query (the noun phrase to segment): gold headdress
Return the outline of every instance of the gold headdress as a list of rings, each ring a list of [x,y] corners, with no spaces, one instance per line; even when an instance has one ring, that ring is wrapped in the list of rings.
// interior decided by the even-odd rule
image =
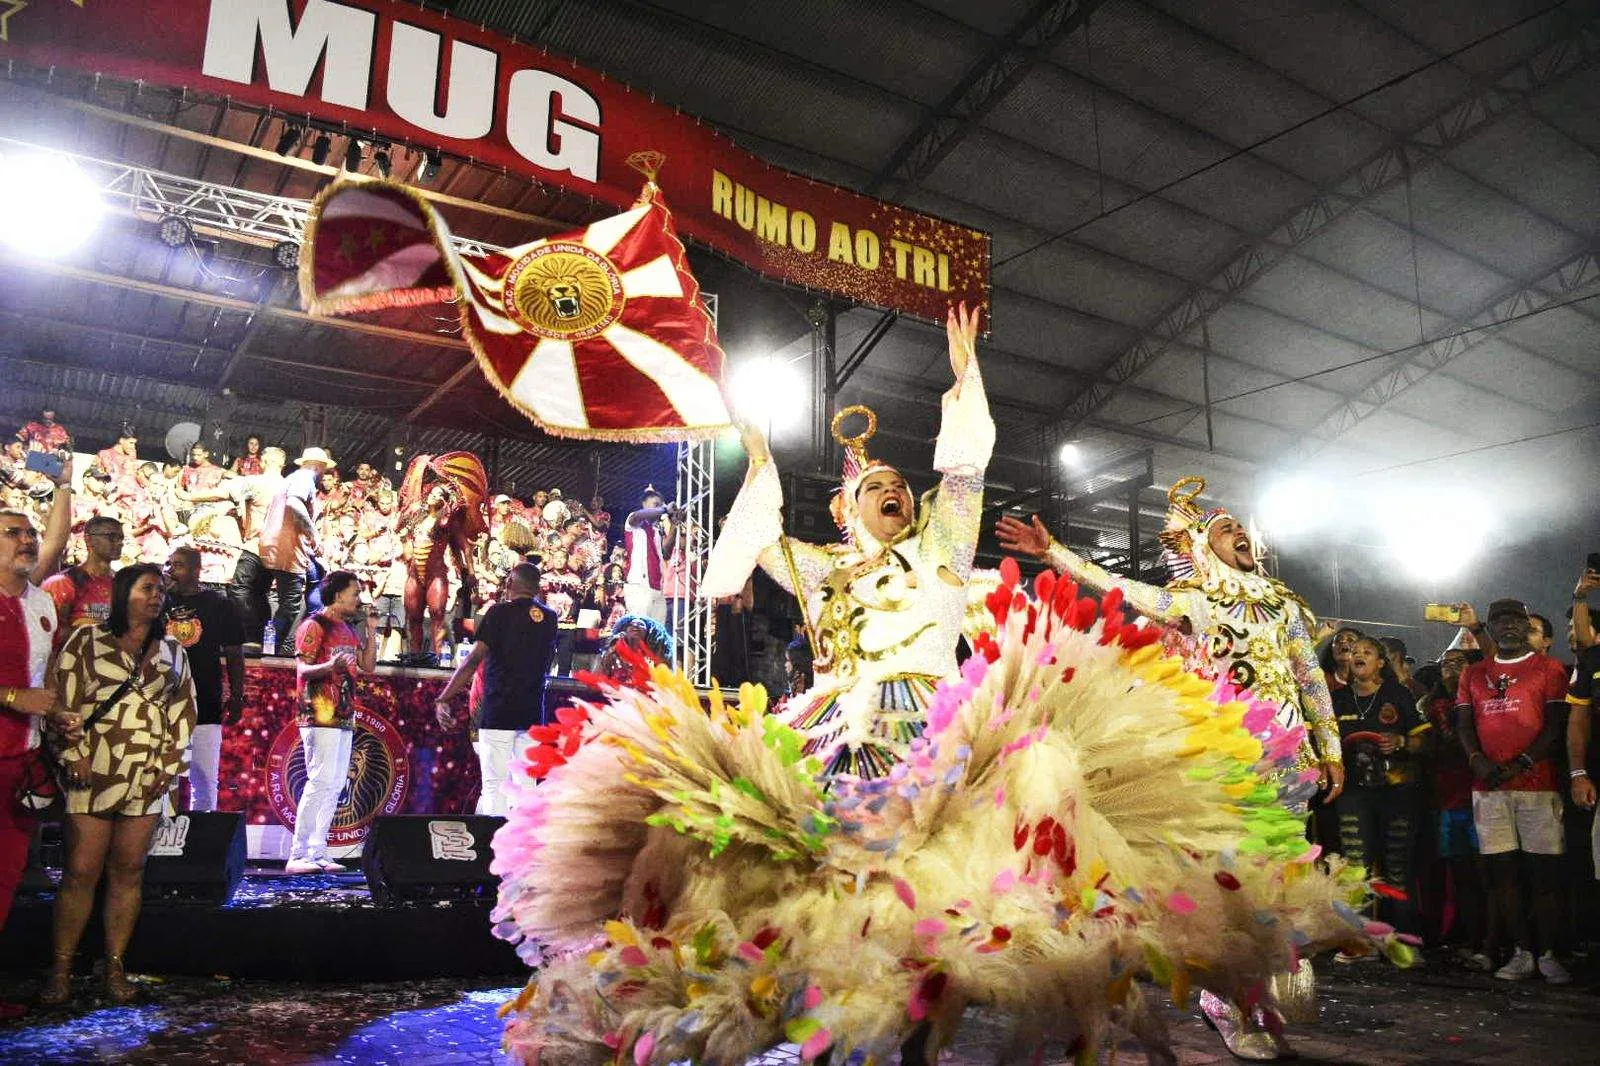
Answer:
[[[1184,581],[1198,573],[1203,578],[1223,564],[1211,550],[1208,538],[1209,527],[1214,521],[1231,514],[1223,508],[1203,509],[1196,504],[1197,497],[1205,490],[1206,482],[1203,477],[1189,476],[1174,483],[1168,491],[1169,507],[1166,524],[1158,538],[1163,546],[1162,560],[1174,582]]]
[[[856,495],[861,483],[870,473],[895,469],[884,462],[871,459],[866,450],[866,443],[877,431],[876,413],[864,405],[852,405],[841,410],[832,418],[830,429],[833,437],[843,450],[840,487],[830,502],[830,512],[845,541],[870,552],[878,546],[862,522],[857,504]],[[853,436],[845,436],[840,429],[844,420],[853,415],[863,416],[866,424],[861,432]]]

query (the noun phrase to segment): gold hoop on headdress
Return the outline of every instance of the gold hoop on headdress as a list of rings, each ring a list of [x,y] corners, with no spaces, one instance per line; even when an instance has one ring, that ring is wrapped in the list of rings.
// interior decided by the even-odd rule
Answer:
[[[863,405],[851,405],[836,413],[830,423],[830,431],[835,441],[842,446],[863,451],[867,441],[876,434],[877,426],[877,417],[873,410]],[[866,421],[865,427],[861,433],[849,437],[842,435],[840,428],[843,421],[851,415],[862,415]]]
[[[1170,504],[1191,508],[1195,500],[1206,488],[1206,481],[1203,477],[1191,475],[1180,479],[1169,488],[1167,495]]]

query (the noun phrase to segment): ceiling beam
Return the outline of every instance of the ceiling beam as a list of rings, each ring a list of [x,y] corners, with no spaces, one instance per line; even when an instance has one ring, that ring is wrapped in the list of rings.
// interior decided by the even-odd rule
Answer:
[[[1103,407],[1124,385],[1157,360],[1190,329],[1208,320],[1291,252],[1353,210],[1368,203],[1440,161],[1445,154],[1496,124],[1504,116],[1524,109],[1535,96],[1591,68],[1600,52],[1600,32],[1593,17],[1560,38],[1537,49],[1534,54],[1511,64],[1464,100],[1457,101],[1415,129],[1397,136],[1341,178],[1331,182],[1309,203],[1297,208],[1263,238],[1251,243],[1214,277],[1192,289],[1137,338],[1131,346],[1107,364],[1061,414],[1057,434],[1066,435]]]
[[[1083,25],[1101,0],[1038,0],[1001,40],[997,41],[889,156],[888,160],[866,185],[867,194],[914,185],[929,175],[990,112],[997,106],[1053,47]]]
[[[0,99],[11,93],[33,98],[34,103],[48,102],[94,117],[251,158],[285,168],[302,170],[327,177],[338,177],[346,172],[340,167],[316,164],[293,155],[285,156],[270,150],[95,104],[8,79],[0,79]],[[408,186],[414,193],[436,204],[555,230],[571,228],[572,223],[449,195],[425,186]],[[246,114],[275,113],[226,99],[218,107],[223,111],[232,108]],[[14,103],[3,107],[12,117],[19,113]],[[280,116],[292,123],[293,116]]]
[[[477,370],[477,361],[474,355],[463,364],[406,414],[404,421],[413,423],[423,414],[445,397]]]
[[[1542,277],[1497,295],[1473,314],[1452,322],[1440,339],[1413,349],[1355,398],[1345,402],[1305,433],[1292,455],[1302,463],[1370,417],[1378,413],[1383,407],[1447,364],[1494,337],[1510,323],[1496,324],[1509,317],[1531,314],[1573,296],[1584,289],[1600,285],[1600,264],[1595,247],[1573,255]],[[1476,326],[1489,326],[1468,334],[1459,332]]]
[[[6,260],[31,274],[50,274],[97,285],[141,292],[153,296],[193,302],[249,314],[257,309],[258,303],[196,289],[126,277],[49,260],[28,259],[24,265],[13,253],[0,253],[0,260]],[[351,318],[315,315],[286,307],[267,307],[261,312],[269,317],[313,324],[329,328],[453,350],[469,350],[466,342],[457,337],[385,326]]]

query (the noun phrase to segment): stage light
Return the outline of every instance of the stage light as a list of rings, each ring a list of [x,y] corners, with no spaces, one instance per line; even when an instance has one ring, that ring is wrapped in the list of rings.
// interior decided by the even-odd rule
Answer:
[[[273,249],[273,260],[282,270],[291,271],[298,269],[300,246],[298,242],[290,240],[285,240],[276,244]]]
[[[8,154],[0,155],[0,186],[6,193],[0,200],[0,240],[21,251],[40,256],[57,256],[69,253],[84,245],[95,231],[105,209],[97,186],[69,157],[49,154]]]
[[[388,147],[381,147],[375,150],[373,159],[375,168],[381,178],[386,179],[390,177],[392,167],[390,153]]]
[[[1271,483],[1258,502],[1260,522],[1265,532],[1277,538],[1292,537],[1324,526],[1332,516],[1335,494],[1332,484],[1318,481],[1308,476],[1296,475]]]
[[[278,155],[288,155],[297,148],[303,134],[301,128],[287,124],[278,138],[275,150]]]
[[[417,173],[417,183],[430,183],[438,179],[442,166],[442,153],[436,149],[428,149],[423,154]]]
[[[344,157],[344,169],[351,172],[359,172],[363,157],[363,147],[360,141],[353,138],[348,142]]]
[[[1440,581],[1456,577],[1480,555],[1485,543],[1487,531],[1482,523],[1461,519],[1461,515],[1482,515],[1490,513],[1485,505],[1474,503],[1463,490],[1431,491],[1397,491],[1391,498],[1378,501],[1372,513],[1402,517],[1389,520],[1383,531],[1390,553],[1408,575],[1421,581]]]
[[[1058,457],[1062,465],[1072,469],[1076,469],[1082,467],[1085,461],[1084,449],[1076,442],[1070,441],[1063,444],[1059,450]]]
[[[761,357],[747,360],[735,367],[729,385],[731,398],[736,412],[746,420],[770,433],[792,426],[802,420],[809,408],[806,381],[799,371],[788,361],[773,357]]]
[[[173,248],[189,246],[193,241],[194,237],[192,226],[185,218],[175,215],[166,215],[158,225],[158,236],[162,243]]]
[[[331,148],[331,139],[329,135],[321,132],[313,143],[312,156],[312,162],[318,167],[326,164]]]

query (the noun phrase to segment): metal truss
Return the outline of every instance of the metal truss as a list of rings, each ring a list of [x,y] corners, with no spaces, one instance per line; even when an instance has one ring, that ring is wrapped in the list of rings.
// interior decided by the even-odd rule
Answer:
[[[865,188],[871,194],[893,183],[914,183],[927,176],[1057,43],[1085,23],[1100,0],[1043,0],[1032,7],[1003,39],[999,40],[903,142]]]
[[[1352,398],[1344,402],[1306,433],[1292,453],[1295,462],[1304,462],[1422,380],[1493,337],[1507,324],[1506,320],[1546,308],[1600,282],[1600,259],[1592,249],[1573,255],[1543,277],[1497,297],[1476,314],[1446,326],[1447,335],[1402,354],[1402,361]]]
[[[196,228],[258,244],[302,243],[311,202],[259,193],[214,182],[202,181],[128,163],[113,162],[56,150],[8,137],[0,137],[0,146],[71,158],[97,186],[107,205],[150,220],[178,216]],[[452,243],[460,253],[480,255],[504,251],[501,247],[452,234]]]
[[[685,580],[685,589],[691,593],[682,603],[682,609],[675,619],[675,649],[673,666],[700,688],[710,687],[712,679],[712,655],[714,643],[714,615],[712,602],[699,595],[699,580],[707,562],[714,525],[715,441],[678,443],[675,500],[683,507],[682,528],[674,549],[675,558],[681,574],[692,575]]]
[[[1192,328],[1208,320],[1277,263],[1346,214],[1374,200],[1421,171],[1441,162],[1446,154],[1512,112],[1525,108],[1533,97],[1592,67],[1600,55],[1600,19],[1592,19],[1505,70],[1469,97],[1452,105],[1420,128],[1392,140],[1335,185],[1323,191],[1231,261],[1217,276],[1190,292],[1096,376],[1095,380],[1070,402],[1046,439],[1064,439],[1084,424],[1129,382],[1158,360]]]

